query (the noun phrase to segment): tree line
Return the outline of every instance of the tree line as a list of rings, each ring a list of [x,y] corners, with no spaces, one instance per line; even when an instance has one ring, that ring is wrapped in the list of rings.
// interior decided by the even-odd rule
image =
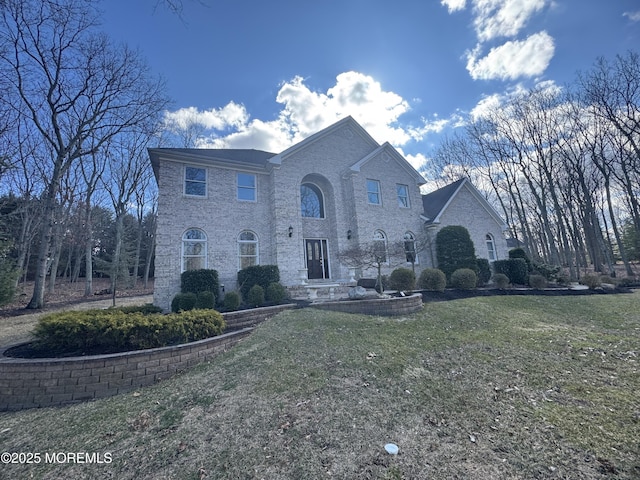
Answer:
[[[599,58],[590,70],[580,73],[572,84],[562,88],[548,82],[526,91],[519,91],[470,115],[464,127],[443,141],[436,150],[430,167],[437,172],[437,181],[448,182],[467,175],[482,189],[505,218],[510,228],[508,234],[527,250],[534,260],[565,267],[573,280],[588,268],[614,276],[616,261],[623,264],[626,275],[634,276],[633,262],[640,259],[640,56],[632,51],[611,59]]]
[[[142,268],[146,279],[150,273],[154,234],[155,190],[146,151],[147,147],[159,142],[162,113],[168,105],[164,82],[153,75],[139,52],[114,42],[99,30],[99,2],[91,0],[4,0],[0,6],[0,221],[0,271],[4,272],[0,290],[30,276],[35,282],[34,292],[27,308],[42,308],[46,291],[54,291],[56,279],[62,275],[75,281],[83,274],[86,295],[92,292],[92,279],[96,273],[111,277],[111,289],[114,295],[118,279],[139,277]]]

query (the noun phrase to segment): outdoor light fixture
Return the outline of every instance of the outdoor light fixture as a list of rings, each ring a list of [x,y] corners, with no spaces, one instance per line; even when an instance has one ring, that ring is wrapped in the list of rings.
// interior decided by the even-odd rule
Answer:
[[[347,238],[349,241],[352,237],[352,230],[349,229],[347,232]]]
[[[289,237],[292,237],[293,233],[293,228],[294,227],[290,226],[289,225],[288,232]]]

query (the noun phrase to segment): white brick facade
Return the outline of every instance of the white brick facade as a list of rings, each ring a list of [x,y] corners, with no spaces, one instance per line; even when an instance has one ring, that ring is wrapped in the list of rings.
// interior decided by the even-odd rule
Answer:
[[[327,259],[322,270],[325,279],[332,282],[347,281],[348,269],[338,261],[338,253],[358,243],[370,243],[376,230],[383,231],[389,243],[401,241],[407,231],[419,236],[424,229],[423,208],[420,187],[425,181],[391,145],[378,145],[352,118],[348,117],[277,155],[265,152],[182,149],[150,149],[150,155],[159,189],[154,304],[168,310],[172,298],[179,291],[182,266],[182,237],[188,229],[198,229],[206,234],[206,267],[217,270],[227,292],[235,289],[237,273],[240,267],[238,240],[240,233],[246,230],[254,233],[258,238],[260,264],[278,264],[282,284],[289,286],[300,285],[302,269],[307,268],[305,252],[314,245],[326,250]],[[487,232],[495,234],[501,259],[506,251],[502,233],[492,217],[468,213],[479,207],[472,196],[462,196],[451,203],[442,222],[466,225],[472,233],[478,255],[483,256],[480,247]],[[303,183],[312,185],[320,191],[324,204],[324,218],[304,218],[301,213],[301,187]],[[185,195],[185,169],[187,165],[206,170],[206,195],[199,198]],[[256,201],[238,201],[236,179],[239,172],[254,174],[256,179]],[[368,203],[367,179],[378,180],[380,187],[380,205]],[[401,206],[398,200],[397,185],[406,186],[409,206]],[[427,266],[429,253],[424,251],[418,265]],[[385,273],[398,266],[398,262],[392,262]],[[495,225],[487,227],[486,221]]]

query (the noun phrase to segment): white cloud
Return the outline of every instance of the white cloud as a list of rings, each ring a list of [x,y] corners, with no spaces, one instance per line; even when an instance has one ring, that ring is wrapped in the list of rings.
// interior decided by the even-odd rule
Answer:
[[[173,112],[166,112],[165,117],[165,121],[168,125],[182,129],[186,129],[193,125],[198,125],[210,129],[223,130],[230,127],[238,127],[246,123],[248,119],[248,115],[244,106],[231,102],[224,107],[220,109],[213,108],[209,110],[201,111],[194,107],[186,107]]]
[[[466,6],[466,0],[441,0],[441,5],[447,6],[449,13],[452,13],[456,11],[463,10]]]
[[[545,7],[549,0],[473,0],[475,18],[474,23],[479,41],[483,42],[501,37],[514,37],[524,28],[530,18]]]
[[[639,22],[640,20],[640,11],[637,11],[633,12],[624,12],[623,15],[624,16],[628,17],[630,21],[635,22]]]
[[[482,46],[478,45],[473,51],[467,53],[467,69],[473,78],[487,80],[493,79],[512,80],[522,77],[532,77],[540,75],[546,70],[554,54],[555,47],[553,38],[544,31],[532,35],[521,41],[510,41],[498,47],[492,48],[485,57],[479,58]]]
[[[167,114],[167,118],[183,128],[197,121],[204,127],[214,131],[205,136],[201,136],[196,143],[198,147],[227,148],[253,148],[278,152],[348,115],[352,116],[380,143],[387,141],[395,146],[403,145],[412,140],[420,140],[423,134],[438,130],[442,121],[428,122],[418,128],[406,128],[398,124],[398,119],[411,108],[409,103],[396,93],[384,90],[375,79],[362,73],[350,71],[339,74],[336,78],[336,83],[324,92],[313,91],[299,75],[281,85],[275,100],[283,106],[276,120],[271,121],[251,120],[243,105],[231,103],[220,109],[212,109],[201,113],[192,107]]]

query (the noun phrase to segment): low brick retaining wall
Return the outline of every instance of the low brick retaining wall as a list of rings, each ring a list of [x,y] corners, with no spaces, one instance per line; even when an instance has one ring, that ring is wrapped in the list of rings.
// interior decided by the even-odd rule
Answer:
[[[112,396],[156,383],[196,364],[212,358],[229,349],[251,333],[253,326],[294,305],[281,305],[223,314],[229,329],[236,330],[216,337],[181,345],[113,354],[66,358],[28,359],[6,357],[0,351],[0,411],[61,405]]]
[[[393,316],[410,314],[421,310],[423,306],[422,301],[422,296],[419,292],[406,297],[372,298],[360,300],[355,300],[335,301],[312,304],[312,308],[350,313],[358,313],[370,315]]]

